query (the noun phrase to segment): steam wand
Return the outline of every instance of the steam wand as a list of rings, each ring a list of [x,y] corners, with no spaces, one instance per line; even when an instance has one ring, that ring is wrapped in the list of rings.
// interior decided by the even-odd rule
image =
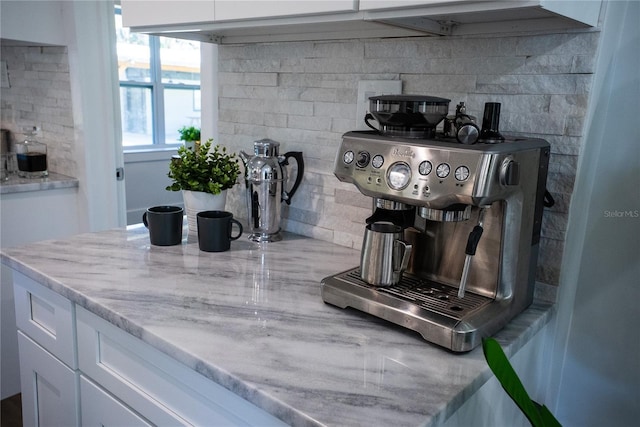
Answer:
[[[463,298],[465,294],[465,290],[472,259],[475,254],[478,244],[483,233],[483,224],[485,211],[489,207],[482,207],[479,212],[478,219],[478,223],[471,232],[470,232],[465,251],[466,255],[461,278],[459,286],[458,295],[459,298]]]

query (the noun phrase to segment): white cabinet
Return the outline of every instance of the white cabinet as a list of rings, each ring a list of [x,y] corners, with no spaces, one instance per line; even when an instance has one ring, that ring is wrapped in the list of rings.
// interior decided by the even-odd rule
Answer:
[[[77,306],[77,321],[79,364],[82,373],[93,380],[136,412],[156,425],[219,425],[232,426],[236,425],[285,426],[282,422],[249,402],[221,386],[203,377],[165,354],[82,308]],[[82,407],[83,416],[88,409],[83,402]]]
[[[232,0],[210,0],[206,1],[198,0],[169,1],[157,0],[121,0],[123,25],[127,27],[148,27],[164,25],[187,25],[205,22],[213,23],[226,21],[273,18],[323,14],[341,12],[353,12],[357,10],[357,1],[353,0],[246,0],[242,1]]]
[[[391,1],[387,0],[359,0],[359,10],[368,11],[368,10],[399,9],[409,7],[429,6],[440,5],[455,3],[463,3],[459,0],[395,0]],[[464,3],[472,3],[475,1],[465,0]]]
[[[81,421],[81,426],[86,427],[123,426],[133,427],[140,426],[148,427],[153,426],[152,424],[137,414],[124,404],[103,390],[97,385],[83,375],[80,376],[80,389],[82,410]]]
[[[541,30],[553,28],[577,28],[591,26],[597,26],[601,4],[601,0],[511,0],[507,1],[457,0],[359,0],[359,10],[367,13],[367,18],[390,24],[414,28],[423,27],[426,31],[435,23],[444,23],[451,28],[451,34],[455,35],[485,33],[494,33],[533,30]]]
[[[166,1],[160,0],[123,0],[121,3],[122,10],[123,24],[126,27],[151,26],[195,23],[215,20],[214,0],[203,1],[199,0]]]
[[[219,43],[256,43],[274,41],[320,40],[431,35],[459,35],[582,28],[598,25],[601,0],[520,0],[498,1],[470,0],[297,0],[225,0],[165,2],[161,1],[122,0],[124,24],[137,31],[159,35]]]
[[[286,17],[302,15],[312,15],[341,12],[353,12],[357,10],[357,2],[353,0],[307,0],[303,1],[297,0],[293,1],[271,0],[250,0],[246,1],[228,0],[215,0],[215,21],[271,18],[278,17]]]
[[[13,270],[24,422],[25,426],[132,426],[165,425],[286,426],[283,422],[225,388],[199,374],[172,358],[24,275]]]
[[[78,413],[76,379],[76,373],[23,333],[18,330],[18,340],[20,359],[20,368],[22,383],[22,407],[23,425],[27,427],[36,426],[78,426]]]
[[[65,237],[79,233],[79,224],[77,187],[35,191],[7,193],[0,194],[0,246],[5,249],[37,241]],[[3,263],[0,266],[0,307],[1,351],[0,360],[2,360],[0,377],[2,377],[1,398],[6,398],[20,392],[19,367],[14,306],[13,279],[11,269]],[[13,8],[18,2],[2,2],[3,24],[5,4],[11,3]],[[12,19],[17,23],[26,21],[18,19]],[[37,22],[32,28],[40,28]],[[45,10],[49,6],[42,3]],[[8,180],[2,185],[10,185]]]
[[[23,422],[25,426],[79,426],[78,390],[75,370],[77,363],[75,340],[74,311],[71,302],[20,273],[14,272],[14,287],[16,322],[18,329],[18,347],[20,359],[20,374],[21,382]]]
[[[14,292],[17,328],[33,339],[74,370],[77,366],[77,359],[75,349],[75,334],[73,306],[70,301],[56,293],[44,287],[28,277],[14,271]]]

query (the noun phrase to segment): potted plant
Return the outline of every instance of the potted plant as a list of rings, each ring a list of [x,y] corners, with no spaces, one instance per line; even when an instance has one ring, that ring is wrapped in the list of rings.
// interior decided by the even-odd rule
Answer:
[[[197,230],[196,214],[201,211],[208,210],[225,210],[227,190],[235,185],[237,178],[240,173],[239,160],[234,153],[228,153],[226,148],[219,145],[212,147],[212,138],[192,150],[184,146],[178,148],[178,154],[171,159],[168,176],[173,180],[172,184],[165,188],[170,191],[182,191],[189,228],[189,234],[195,234]]]
[[[180,141],[184,141],[184,145],[189,149],[194,150],[196,145],[196,143],[200,141],[201,137],[200,129],[196,127],[192,126],[184,126],[178,130],[179,134],[180,134],[179,139]]]

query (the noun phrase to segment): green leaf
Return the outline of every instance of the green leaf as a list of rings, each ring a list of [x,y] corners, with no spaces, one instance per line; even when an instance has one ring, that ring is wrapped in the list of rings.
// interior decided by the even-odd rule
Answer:
[[[180,135],[179,140],[184,141],[200,141],[200,135],[201,133],[199,128],[192,126],[186,127],[188,126],[184,126],[178,130]]]
[[[531,423],[533,427],[561,427],[561,425],[546,407],[533,401],[529,396],[498,342],[492,338],[487,338],[482,341],[485,358],[490,368],[497,378],[503,388],[524,414]]]
[[[223,190],[229,189],[234,185],[240,173],[239,162],[235,153],[226,154],[226,147],[216,146],[211,149],[211,139],[209,139],[196,150],[190,150],[184,147],[178,148],[178,156],[173,158],[170,163],[168,175],[174,182],[165,189],[172,191],[184,190],[201,191],[214,194],[218,194]]]

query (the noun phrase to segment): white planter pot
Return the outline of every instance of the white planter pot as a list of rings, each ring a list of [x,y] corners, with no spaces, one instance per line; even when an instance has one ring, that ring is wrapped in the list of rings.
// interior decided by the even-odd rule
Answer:
[[[197,221],[196,216],[198,212],[213,210],[225,210],[227,190],[223,190],[220,194],[216,195],[208,193],[196,191],[182,190],[185,209],[187,216],[189,235],[197,236]]]

